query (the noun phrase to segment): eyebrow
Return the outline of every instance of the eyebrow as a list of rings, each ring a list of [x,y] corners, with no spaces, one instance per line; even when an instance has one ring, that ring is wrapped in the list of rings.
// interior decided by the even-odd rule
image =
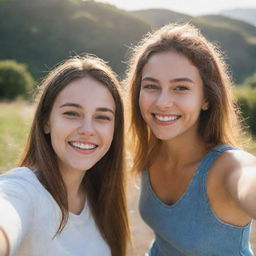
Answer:
[[[75,103],[65,103],[61,105],[60,108],[67,107],[75,107],[80,109],[84,108],[80,105]],[[113,114],[114,114],[114,111],[112,109],[105,107],[100,107],[95,109],[97,110],[95,111],[105,112],[109,112]]]
[[[59,108],[66,107],[73,107],[80,108],[81,110],[82,106],[81,105],[74,103],[66,103],[62,104]]]
[[[191,79],[186,77],[183,77],[179,78],[172,79],[168,82],[188,82],[193,83],[195,82]],[[146,77],[141,80],[143,81],[149,81],[159,83],[159,80],[151,77]]]
[[[181,78],[178,78],[170,80],[170,82],[187,82],[194,83],[194,81],[192,79],[185,77]]]
[[[101,108],[97,108],[96,111],[106,112],[110,112],[110,113],[114,114],[114,111],[112,109],[104,107],[99,107]]]
[[[145,77],[141,80],[143,81],[147,81],[156,82],[160,82],[156,79],[151,77]]]

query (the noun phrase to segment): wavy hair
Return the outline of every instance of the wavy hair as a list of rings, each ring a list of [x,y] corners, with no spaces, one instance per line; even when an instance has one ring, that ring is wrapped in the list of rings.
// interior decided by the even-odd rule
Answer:
[[[198,70],[203,82],[203,86],[204,94],[209,105],[208,111],[201,111],[200,115],[198,131],[206,144],[210,148],[220,144],[227,144],[235,146],[239,144],[239,138],[241,130],[241,126],[239,120],[239,112],[235,105],[231,89],[231,80],[227,70],[227,66],[220,50],[203,36],[197,28],[190,24],[184,24],[180,25],[174,24],[169,24],[154,32],[146,35],[133,50],[132,55],[130,59],[126,82],[130,95],[131,127],[134,150],[134,169],[138,171],[142,170],[148,163],[159,142],[152,133],[141,115],[139,105],[139,98],[141,83],[142,72],[143,68],[151,56],[157,53],[171,51],[181,54],[190,60]]]

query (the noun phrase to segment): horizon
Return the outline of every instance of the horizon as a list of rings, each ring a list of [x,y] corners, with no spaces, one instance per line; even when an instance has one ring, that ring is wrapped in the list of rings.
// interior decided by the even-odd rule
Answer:
[[[186,14],[194,16],[200,15],[211,14],[219,14],[224,11],[228,10],[243,9],[256,9],[256,0],[247,0],[242,2],[237,0],[227,0],[224,2],[221,0],[216,0],[214,3],[210,4],[202,0],[196,0],[192,2],[188,2],[185,0],[158,0],[157,3],[153,0],[143,0],[139,1],[133,0],[128,1],[122,0],[95,0],[98,2],[108,3],[125,10],[130,11],[148,9],[165,9]]]

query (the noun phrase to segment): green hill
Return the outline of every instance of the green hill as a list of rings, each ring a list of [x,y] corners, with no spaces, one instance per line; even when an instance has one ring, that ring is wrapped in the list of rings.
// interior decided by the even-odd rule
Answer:
[[[236,9],[224,10],[220,13],[223,15],[234,18],[235,19],[242,20],[246,22],[250,23],[254,25],[256,25],[256,10],[255,8],[245,9],[247,8],[241,9],[240,8]]]
[[[230,66],[230,71],[236,83],[240,83],[247,77],[254,73],[256,70],[256,27],[245,22],[218,15],[211,15],[195,17],[179,14],[168,11],[162,12],[162,10],[154,9],[150,10],[145,10],[136,13],[141,17],[142,18],[151,23],[153,27],[160,27],[174,21],[181,23],[190,22],[200,28],[203,34],[211,41],[218,45],[225,52],[226,60]],[[134,11],[133,14],[136,14]]]
[[[142,35],[150,29],[149,25],[130,14],[113,6],[92,1],[68,0],[13,0],[0,3],[0,32],[1,36],[0,43],[0,59],[14,59],[27,64],[29,69],[36,78],[41,77],[55,64],[68,56],[88,52],[99,56],[110,62],[115,71],[121,74],[125,68],[125,64],[121,62],[124,58],[127,51],[127,46],[141,38]]]
[[[256,71],[256,28],[244,22],[221,16],[207,16],[195,17],[163,9],[154,9],[128,12],[111,5],[91,1],[73,0],[0,0],[0,59],[13,59],[26,64],[36,79],[43,76],[58,62],[72,55],[87,53],[95,54],[109,62],[115,71],[122,76],[126,67],[125,63],[129,46],[136,43],[144,34],[151,30],[171,22],[192,22],[200,28],[206,37],[220,45],[227,55],[227,59],[236,82],[241,82]]]
[[[130,12],[137,16],[144,19],[145,21],[149,22],[154,26],[152,27],[158,28],[169,23],[183,22],[187,22],[191,20],[194,17],[180,13],[165,9],[145,9],[147,10],[142,10],[132,11]]]
[[[213,26],[230,29],[239,33],[245,37],[249,40],[252,39],[252,41],[256,41],[256,28],[255,26],[243,21],[238,20],[233,18],[226,17],[221,15],[206,15],[204,16],[200,16],[193,18],[193,22],[198,22],[207,24]]]
[[[241,83],[244,79],[252,74],[256,71],[256,64],[255,60],[256,56],[256,27],[244,22],[228,18],[218,15],[209,15],[207,16],[202,16],[193,18],[192,23],[199,27],[204,35],[211,41],[217,44],[224,51],[226,59],[230,66],[230,71],[234,78],[237,83]]]

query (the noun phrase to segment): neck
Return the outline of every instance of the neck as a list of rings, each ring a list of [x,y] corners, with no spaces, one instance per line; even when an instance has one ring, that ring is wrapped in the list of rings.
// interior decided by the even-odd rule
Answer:
[[[61,171],[62,175],[62,177],[66,186],[68,194],[75,194],[79,193],[82,181],[85,173],[84,172],[80,172],[75,170],[71,170],[69,171]]]
[[[63,171],[62,169],[61,174],[62,172],[62,177],[64,181],[67,191],[68,207],[70,212],[77,214],[79,214],[82,210],[84,206],[86,195],[82,182],[85,172],[81,172],[76,170],[67,170]]]
[[[188,141],[186,138],[182,138],[177,141],[173,140],[167,141],[163,141],[160,147],[159,153],[158,155],[162,161],[166,162],[169,165],[173,166],[177,168],[189,164],[200,161],[207,152],[207,148],[206,145],[199,136],[195,136]]]

